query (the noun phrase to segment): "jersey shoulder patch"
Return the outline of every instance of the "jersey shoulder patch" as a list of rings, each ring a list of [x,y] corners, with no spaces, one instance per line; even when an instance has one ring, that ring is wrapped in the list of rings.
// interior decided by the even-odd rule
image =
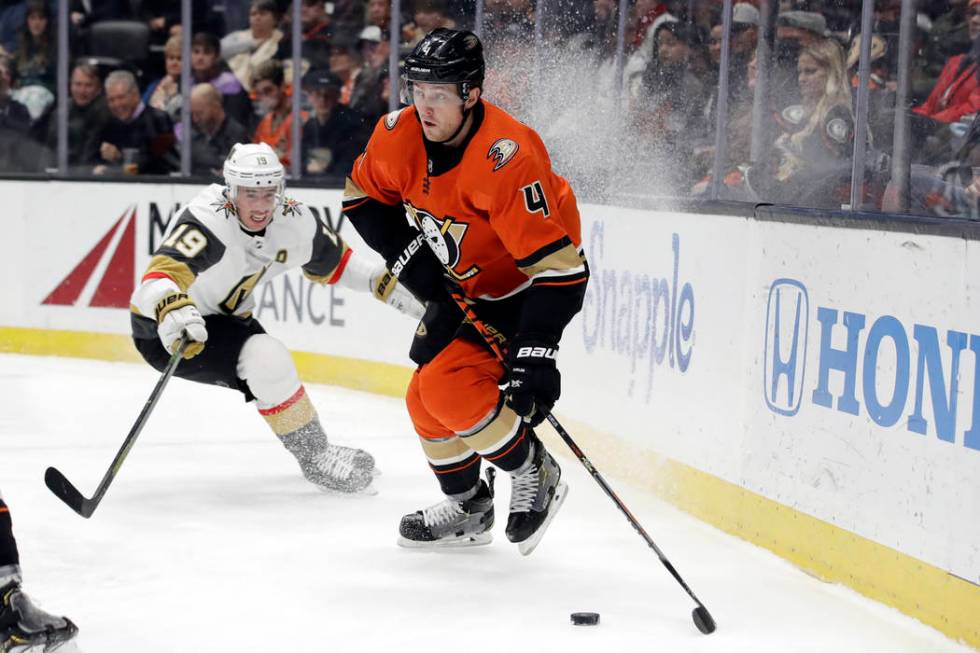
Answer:
[[[294,198],[287,197],[283,199],[281,210],[281,215],[284,217],[295,216],[301,213],[303,208],[303,204]]]
[[[493,172],[498,171],[510,162],[517,153],[520,148],[517,142],[508,138],[502,138],[496,140],[491,146],[487,154],[486,158],[494,162]]]
[[[405,108],[403,108],[390,112],[384,116],[384,124],[387,130],[391,131],[395,129],[401,115]]]
[[[218,184],[212,184],[203,190],[188,203],[187,207],[195,218],[214,232],[223,236],[227,235],[230,227],[237,227],[237,209],[235,205],[227,195],[223,186]]]

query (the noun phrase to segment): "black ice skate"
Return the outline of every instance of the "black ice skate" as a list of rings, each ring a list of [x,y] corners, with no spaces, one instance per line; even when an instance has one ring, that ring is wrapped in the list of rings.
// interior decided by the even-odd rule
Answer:
[[[307,480],[325,490],[346,493],[371,493],[370,484],[376,472],[374,459],[367,451],[338,445],[329,444],[318,421],[315,420],[309,424],[294,431],[280,438],[287,449],[292,453],[299,463],[302,473]]]
[[[487,482],[481,481],[475,495],[468,499],[458,500],[448,497],[438,504],[404,516],[400,524],[398,545],[409,548],[430,548],[475,546],[489,544],[492,540],[491,529],[494,523],[493,494],[494,468],[488,468],[487,473]]]
[[[540,442],[534,442],[534,456],[525,469],[513,472],[511,476],[512,488],[510,512],[506,529],[506,535],[511,542],[517,543],[520,553],[525,556],[530,554],[540,541],[553,518],[560,508],[567,494],[567,484],[561,480],[561,470],[557,463]]]
[[[0,653],[51,653],[76,636],[78,629],[69,619],[51,615],[37,608],[22,591],[16,579],[0,588]]]

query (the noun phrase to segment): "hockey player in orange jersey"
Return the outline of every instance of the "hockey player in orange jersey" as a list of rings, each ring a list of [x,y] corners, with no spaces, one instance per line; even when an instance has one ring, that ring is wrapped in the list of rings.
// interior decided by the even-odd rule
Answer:
[[[425,453],[447,499],[401,518],[399,543],[409,547],[488,544],[493,520],[492,475],[489,484],[479,479],[482,459],[511,474],[512,492],[506,535],[526,555],[534,548],[566,496],[559,466],[532,430],[542,420],[538,407],[549,410],[561,393],[556,354],[564,327],[581,308],[589,272],[581,248],[580,220],[574,195],[566,180],[553,172],[545,146],[536,132],[481,97],[485,66],[481,42],[473,33],[439,28],[426,36],[406,60],[404,78],[407,107],[380,120],[364,153],[356,160],[345,190],[344,211],[366,242],[381,254],[401,283],[428,305],[410,352],[417,367],[407,391],[407,407]],[[499,362],[450,296],[450,288],[469,302],[478,316],[507,339],[507,368]]]

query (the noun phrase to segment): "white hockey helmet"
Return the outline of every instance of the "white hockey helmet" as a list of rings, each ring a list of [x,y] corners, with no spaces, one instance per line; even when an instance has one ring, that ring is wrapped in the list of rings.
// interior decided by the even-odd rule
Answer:
[[[238,143],[233,145],[223,165],[223,176],[232,200],[236,199],[237,189],[241,187],[262,188],[272,187],[276,189],[277,200],[281,201],[285,187],[285,169],[272,148],[267,143],[247,144]]]

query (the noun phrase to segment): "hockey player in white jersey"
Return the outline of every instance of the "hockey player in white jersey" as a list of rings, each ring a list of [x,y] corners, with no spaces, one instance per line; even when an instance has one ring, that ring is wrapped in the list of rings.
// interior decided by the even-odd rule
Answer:
[[[133,339],[143,358],[159,371],[163,369],[182,334],[190,340],[175,376],[240,390],[248,401],[255,399],[256,407],[288,450],[295,456],[306,479],[322,488],[351,493],[368,490],[374,471],[374,459],[367,451],[330,444],[285,345],[267,333],[252,314],[255,304],[253,291],[260,282],[298,266],[312,281],[373,293],[377,298],[407,314],[421,317],[423,306],[389,274],[383,262],[375,263],[357,254],[305,206],[284,195],[284,167],[267,144],[238,144],[233,147],[223,168],[225,185],[213,184],[202,191],[183,210],[155,253],[131,300]]]

